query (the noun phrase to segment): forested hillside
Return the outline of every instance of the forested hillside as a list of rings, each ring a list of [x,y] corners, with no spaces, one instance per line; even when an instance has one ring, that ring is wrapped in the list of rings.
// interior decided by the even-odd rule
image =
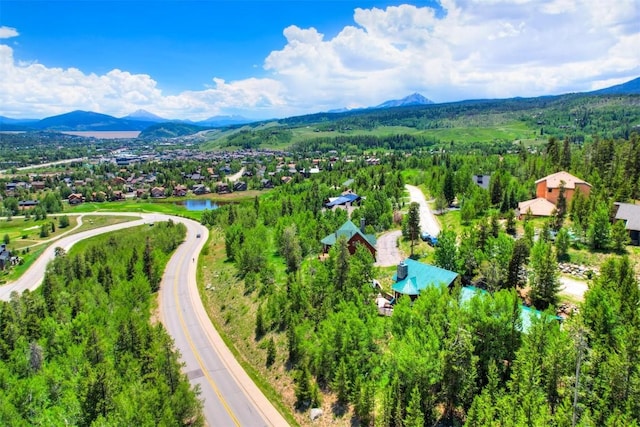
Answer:
[[[396,134],[401,140],[414,139],[413,148],[441,147],[452,140],[479,143],[511,143],[515,140],[544,140],[549,137],[581,142],[595,135],[606,138],[629,138],[631,132],[640,125],[640,94],[620,95],[569,94],[568,95],[527,98],[480,100],[385,109],[359,110],[337,113],[320,113],[283,119],[266,129],[261,129],[264,123],[243,126],[240,137],[234,133],[220,134],[205,144],[206,148],[232,147],[253,148],[295,143],[299,149],[310,143],[309,151],[313,151],[328,140],[336,147],[356,145],[361,149],[376,148],[376,144],[367,146],[357,141],[372,137],[385,137]],[[504,127],[511,128],[512,132],[502,133],[497,130]],[[405,149],[406,145],[392,146],[384,148]],[[484,131],[473,136],[479,128]]]
[[[364,158],[336,163],[322,173],[305,179],[300,176],[255,201],[205,212],[202,221],[221,231],[221,242],[214,239],[206,260],[216,274],[203,279],[217,285],[203,295],[216,304],[211,313],[218,326],[232,337],[244,360],[268,379],[305,426],[309,407],[322,407],[333,423],[385,426],[462,425],[474,426],[571,425],[637,426],[640,418],[640,324],[637,252],[626,245],[625,234],[610,225],[608,218],[614,201],[630,201],[640,196],[640,145],[636,133],[628,139],[596,138],[584,144],[550,138],[538,153],[523,148],[511,152],[475,154],[458,149],[451,153],[414,152],[410,155],[386,154],[382,147],[373,151],[381,164],[368,164]],[[388,292],[393,269],[374,267],[370,253],[362,246],[351,256],[345,240],[339,239],[322,262],[320,239],[334,232],[347,218],[346,211],[323,209],[323,201],[348,188],[364,198],[350,215],[355,225],[364,217],[368,234],[403,227],[407,204],[403,188],[406,182],[424,187],[443,209],[456,200],[460,209],[447,212],[441,219],[452,225],[444,229],[437,247],[421,250],[421,258],[459,273],[461,284],[476,284],[486,292],[470,299],[462,298],[460,288],[429,288],[412,305],[407,297],[398,299],[391,317],[379,317],[371,282],[375,277]],[[566,210],[549,218],[516,220],[512,211],[519,201],[534,197],[534,180],[559,170],[568,170],[593,184],[590,198],[576,197]],[[560,323],[555,317],[559,304],[558,261],[587,258],[600,268],[577,310]],[[523,303],[545,311],[542,316],[522,320]],[[492,184],[485,190],[473,182],[473,174],[490,174]]]
[[[171,338],[160,324],[150,322],[153,293],[158,290],[161,274],[169,256],[185,236],[184,225],[170,223],[113,233],[77,244],[69,254],[60,249],[48,269],[42,285],[38,290],[20,295],[14,294],[10,302],[0,302],[0,424],[7,426],[36,425],[137,425],[202,425],[201,404],[184,374]]]

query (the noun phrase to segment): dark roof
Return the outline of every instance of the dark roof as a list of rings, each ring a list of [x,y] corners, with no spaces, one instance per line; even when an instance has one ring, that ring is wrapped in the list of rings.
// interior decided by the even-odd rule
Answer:
[[[489,185],[491,176],[489,175],[473,175],[473,179],[474,183],[484,189],[489,189]]]
[[[353,202],[358,200],[361,197],[354,193],[349,193],[340,196],[332,200],[324,206],[329,207],[331,207]]]
[[[404,262],[408,268],[408,273],[405,279],[398,280],[397,275],[397,271],[393,276],[394,284],[391,288],[396,292],[407,295],[419,295],[420,291],[429,287],[436,286],[448,286],[457,278],[458,273],[427,264],[416,261],[408,258]]]
[[[640,230],[640,205],[638,205],[627,203],[615,202],[617,203],[613,203],[618,207],[615,215],[615,219],[622,220],[626,220],[626,230]]]
[[[376,239],[375,235],[362,233],[360,229],[351,221],[347,220],[336,232],[329,235],[322,239],[321,242],[322,243],[329,246],[333,246],[336,242],[339,237],[344,236],[348,242],[354,235],[359,234],[368,242],[374,247],[376,243]]]

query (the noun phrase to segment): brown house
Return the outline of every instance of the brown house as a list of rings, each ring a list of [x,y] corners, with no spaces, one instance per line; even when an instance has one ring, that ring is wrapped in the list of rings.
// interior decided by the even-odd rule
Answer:
[[[564,195],[567,205],[577,191],[585,196],[589,196],[591,188],[590,184],[564,171],[560,171],[540,179],[536,181],[536,198],[524,201],[518,203],[518,217],[521,219],[528,213],[534,216],[551,216],[556,208],[560,193],[560,189],[564,186]]]
[[[216,190],[218,194],[225,194],[230,192],[230,189],[229,184],[222,182],[218,182],[216,185]]]
[[[179,197],[183,197],[187,195],[187,187],[179,184],[175,186],[173,191],[173,195]]]
[[[153,198],[161,198],[165,197],[165,188],[163,187],[153,187],[150,191],[150,196]]]
[[[567,203],[569,203],[575,192],[579,191],[585,196],[590,195],[591,185],[585,181],[570,174],[564,171],[560,171],[551,175],[547,176],[536,181],[536,197],[543,198],[556,205],[559,197],[561,187],[564,186],[564,196]]]
[[[82,194],[80,193],[73,193],[68,196],[68,203],[71,205],[79,204],[83,202],[84,200],[84,198]]]
[[[322,239],[323,249],[324,253],[327,253],[333,245],[337,242],[340,237],[344,237],[347,241],[349,252],[352,256],[355,252],[358,245],[362,245],[369,250],[374,260],[376,259],[376,239],[374,235],[369,235],[364,233],[364,220],[361,220],[361,227],[358,229],[352,221],[348,220],[335,232]]]

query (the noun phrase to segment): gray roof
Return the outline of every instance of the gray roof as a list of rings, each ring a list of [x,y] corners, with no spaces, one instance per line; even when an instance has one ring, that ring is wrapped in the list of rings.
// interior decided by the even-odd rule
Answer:
[[[615,205],[619,207],[616,212],[615,219],[624,220],[626,221],[626,229],[640,231],[640,205],[638,205],[627,203],[616,202]]]

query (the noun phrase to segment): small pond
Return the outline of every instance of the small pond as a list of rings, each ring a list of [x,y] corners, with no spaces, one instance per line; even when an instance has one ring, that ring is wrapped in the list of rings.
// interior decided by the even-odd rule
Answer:
[[[202,211],[207,209],[211,210],[216,209],[220,206],[216,203],[208,199],[191,199],[178,203],[185,207],[189,211]]]

